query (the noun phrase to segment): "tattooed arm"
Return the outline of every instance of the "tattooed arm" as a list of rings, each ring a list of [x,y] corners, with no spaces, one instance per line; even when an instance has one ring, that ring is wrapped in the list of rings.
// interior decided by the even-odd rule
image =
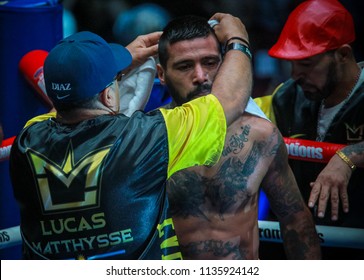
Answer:
[[[263,178],[262,186],[269,200],[271,208],[279,220],[282,237],[286,255],[288,259],[321,259],[321,253],[319,241],[311,213],[304,202],[301,195],[293,174],[288,164],[288,157],[286,147],[280,134],[277,130],[275,135],[277,144],[274,153],[274,158],[265,177]]]
[[[311,183],[312,188],[309,200],[309,207],[313,208],[318,199],[318,217],[324,218],[329,197],[331,204],[331,220],[338,220],[339,208],[339,200],[341,200],[343,210],[345,213],[349,212],[349,200],[347,190],[350,178],[354,172],[344,160],[337,155],[334,155],[324,169],[320,173],[317,178],[316,181]],[[358,167],[364,167],[364,141],[356,144],[347,146],[340,151],[349,158],[354,165]]]

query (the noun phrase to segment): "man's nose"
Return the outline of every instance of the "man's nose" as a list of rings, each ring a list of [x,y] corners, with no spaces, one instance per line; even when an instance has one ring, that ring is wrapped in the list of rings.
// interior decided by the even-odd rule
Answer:
[[[194,82],[196,83],[200,83],[200,84],[207,81],[208,77],[208,75],[207,71],[205,71],[201,65],[197,65],[195,66],[194,77]]]

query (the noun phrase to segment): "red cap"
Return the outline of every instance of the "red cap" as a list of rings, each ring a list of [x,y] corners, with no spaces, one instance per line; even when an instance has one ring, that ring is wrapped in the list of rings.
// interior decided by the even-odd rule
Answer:
[[[290,14],[277,42],[268,52],[270,56],[281,59],[292,60],[302,59],[316,55],[339,47],[344,44],[350,43],[355,40],[355,33],[353,19],[350,13],[336,0],[309,0],[302,3]]]

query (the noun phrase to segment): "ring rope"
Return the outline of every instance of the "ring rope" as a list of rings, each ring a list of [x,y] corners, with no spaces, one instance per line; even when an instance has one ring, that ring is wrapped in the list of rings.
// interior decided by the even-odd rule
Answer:
[[[356,228],[336,227],[316,225],[316,229],[322,246],[331,247],[340,247],[347,248],[364,249],[364,229]],[[258,220],[259,232],[259,237],[260,241],[264,241],[280,243],[282,242],[279,223],[274,221],[266,221]],[[0,249],[4,249],[22,244],[22,239],[20,231],[20,225],[6,229],[0,230]]]
[[[284,137],[284,141],[286,145],[288,153],[288,158],[292,159],[316,162],[327,163],[336,152],[346,146],[344,145],[325,142],[316,142],[316,141],[293,138]],[[4,140],[0,147],[0,161],[7,160],[9,157],[11,146],[15,138],[15,136]]]
[[[360,249],[364,249],[364,229],[358,228],[337,227],[318,225],[316,225],[316,230],[319,236],[320,241],[322,246],[329,247],[339,247]],[[259,230],[259,235],[260,241],[278,242],[282,242],[282,238],[281,238],[279,222],[271,221],[264,221],[258,220]]]
[[[286,145],[289,159],[299,160],[316,162],[327,163],[336,152],[337,151],[345,147],[346,145],[330,143],[326,142],[318,142],[314,141],[295,138],[290,138],[284,137],[284,141]]]

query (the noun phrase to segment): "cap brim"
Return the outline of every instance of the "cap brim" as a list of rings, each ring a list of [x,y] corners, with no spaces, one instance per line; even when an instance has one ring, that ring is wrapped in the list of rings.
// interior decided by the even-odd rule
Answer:
[[[109,45],[114,55],[117,68],[118,68],[118,72],[123,70],[130,66],[132,62],[132,56],[128,50],[124,47],[118,44],[112,43],[109,44]]]
[[[286,46],[289,44],[283,45],[285,44],[276,44],[268,51],[268,55],[274,58],[285,60],[301,60],[322,53],[326,51],[325,48],[315,47],[317,48],[305,49],[299,49],[294,46],[288,47]]]

